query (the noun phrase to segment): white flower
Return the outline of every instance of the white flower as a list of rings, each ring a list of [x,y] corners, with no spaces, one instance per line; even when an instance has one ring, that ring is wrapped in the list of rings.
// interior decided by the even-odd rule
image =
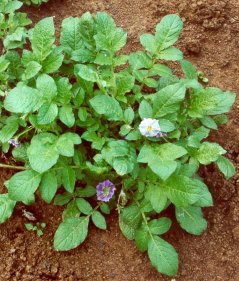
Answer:
[[[159,121],[155,119],[148,118],[144,118],[141,122],[139,126],[140,133],[145,136],[148,137],[156,137],[160,132],[160,130]]]

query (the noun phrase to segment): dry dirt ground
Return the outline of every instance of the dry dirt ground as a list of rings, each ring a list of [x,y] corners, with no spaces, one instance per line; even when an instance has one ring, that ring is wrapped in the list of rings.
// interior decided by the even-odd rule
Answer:
[[[61,218],[61,209],[38,202],[39,204],[26,208],[37,217],[38,221],[46,222],[47,226],[44,235],[39,238],[34,234],[26,231],[23,224],[28,222],[22,215],[22,206],[17,206],[13,218],[0,227],[0,281],[41,281],[48,280],[71,281],[130,281],[158,281],[175,280],[158,274],[151,266],[146,255],[139,253],[133,243],[127,240],[121,235],[117,225],[117,217],[115,213],[108,218],[109,229],[104,232],[91,228],[89,236],[84,244],[76,249],[65,253],[55,252],[52,248],[52,238]],[[239,93],[239,0],[183,0],[179,1],[159,0],[133,0],[129,1],[117,0],[50,0],[49,3],[38,8],[31,8],[25,9],[34,22],[46,16],[54,16],[58,31],[63,18],[70,16],[79,16],[86,12],[106,11],[114,17],[118,25],[124,28],[128,33],[128,43],[126,51],[134,50],[140,48],[138,36],[145,32],[152,32],[162,16],[171,13],[177,13],[183,18],[185,27],[178,45],[185,53],[187,59],[191,60],[198,68],[206,73],[211,85]],[[170,232],[166,237],[176,248],[180,256],[180,267],[178,275],[174,277],[176,281],[239,281],[239,175],[227,183],[214,166],[203,169],[202,174],[210,188],[214,197],[215,206],[204,211],[205,215],[208,220],[208,229],[203,235],[198,237],[187,234],[179,228],[175,222]],[[230,115],[230,122],[212,135],[211,139],[217,141],[228,150],[228,156],[238,167],[239,163],[239,103],[239,98]],[[11,175],[5,171],[0,172],[0,184]]]

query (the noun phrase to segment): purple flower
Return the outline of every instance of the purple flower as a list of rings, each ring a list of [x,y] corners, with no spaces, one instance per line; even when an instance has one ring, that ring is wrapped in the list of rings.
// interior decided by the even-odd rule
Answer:
[[[156,136],[156,138],[165,137],[167,137],[167,133],[165,132],[159,132]]]
[[[97,192],[97,199],[101,201],[108,202],[113,196],[116,189],[113,183],[110,180],[106,180],[98,184],[96,188]]]
[[[10,139],[8,142],[9,144],[15,146],[16,147],[20,147],[20,143],[16,140],[14,139]]]

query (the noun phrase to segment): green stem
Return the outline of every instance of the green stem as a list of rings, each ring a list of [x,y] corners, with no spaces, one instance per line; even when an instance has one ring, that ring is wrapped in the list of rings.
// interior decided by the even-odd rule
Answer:
[[[141,215],[146,225],[148,226],[148,225],[148,222],[144,212],[142,212],[140,208],[140,204],[133,196],[133,199],[136,204],[139,208]],[[150,227],[148,227],[148,231],[149,233],[151,238],[153,239],[153,236],[149,228]],[[131,190],[132,196],[133,194]]]
[[[0,163],[0,168],[14,169],[17,170],[26,170],[27,168],[23,166],[16,166],[4,164]]]
[[[16,139],[17,139],[21,136],[30,131],[34,129],[31,125],[30,127],[21,133],[20,132],[17,136],[16,134]]]
[[[0,163],[0,168],[12,169],[19,170],[29,170],[31,169],[23,166],[17,166],[4,164]],[[81,168],[80,166],[76,166],[72,165],[73,166],[68,166],[73,169],[77,169]],[[57,168],[52,168],[53,171],[53,169],[55,170],[59,170],[65,168],[63,167],[55,167]]]

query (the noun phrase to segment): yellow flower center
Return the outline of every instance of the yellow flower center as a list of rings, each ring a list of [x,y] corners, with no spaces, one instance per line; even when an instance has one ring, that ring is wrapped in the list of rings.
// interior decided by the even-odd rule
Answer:
[[[151,132],[152,130],[152,126],[148,126],[147,129],[148,132]]]

